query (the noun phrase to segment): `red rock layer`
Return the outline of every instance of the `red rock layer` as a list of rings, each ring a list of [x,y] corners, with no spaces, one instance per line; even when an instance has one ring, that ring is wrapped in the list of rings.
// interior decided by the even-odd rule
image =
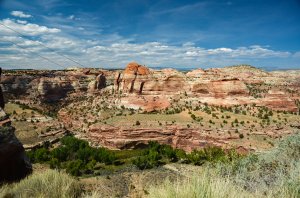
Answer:
[[[196,129],[186,128],[173,127],[167,128],[141,128],[137,129],[131,128],[122,128],[95,124],[90,126],[89,131],[87,135],[88,139],[96,145],[99,145],[115,149],[129,149],[141,147],[145,145],[150,141],[156,141],[162,144],[168,144],[175,148],[179,148],[183,149],[188,152],[191,152],[192,150],[202,148],[208,146],[220,146],[226,148],[228,143],[225,139],[232,138],[239,138],[226,136],[220,137],[214,137],[206,135],[202,132]]]

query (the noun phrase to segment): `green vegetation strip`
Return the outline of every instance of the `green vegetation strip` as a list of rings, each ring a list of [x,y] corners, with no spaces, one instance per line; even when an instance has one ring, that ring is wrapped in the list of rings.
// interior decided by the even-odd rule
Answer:
[[[61,139],[59,147],[52,149],[46,146],[35,150],[28,151],[27,155],[33,163],[46,163],[50,165],[50,168],[57,169],[66,169],[67,173],[75,176],[88,175],[95,175],[100,174],[105,170],[110,171],[119,170],[127,166],[134,165],[140,169],[147,169],[157,167],[172,162],[191,163],[195,165],[201,165],[207,162],[229,162],[241,156],[232,150],[226,152],[220,148],[214,147],[209,147],[202,150],[196,150],[188,154],[179,149],[174,149],[168,145],[161,145],[156,142],[149,142],[148,148],[136,150],[128,150],[114,151],[103,148],[94,148],[89,146],[88,142],[76,138],[72,136],[67,136]]]

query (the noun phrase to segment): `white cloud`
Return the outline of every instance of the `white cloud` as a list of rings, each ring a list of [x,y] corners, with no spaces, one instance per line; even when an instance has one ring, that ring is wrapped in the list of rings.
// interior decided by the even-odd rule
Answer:
[[[54,50],[58,53],[69,57],[88,67],[123,67],[129,62],[134,60],[149,66],[168,66],[166,67],[199,66],[207,65],[212,66],[221,66],[234,64],[255,62],[258,60],[270,60],[270,58],[280,58],[299,57],[299,53],[291,53],[287,51],[281,51],[273,50],[266,46],[254,45],[245,47],[245,46],[234,48],[224,47],[207,49],[196,45],[195,43],[189,42],[178,45],[171,45],[159,42],[154,42],[134,43],[131,38],[126,39],[118,34],[102,35],[95,40],[86,39],[63,32],[60,29],[43,26],[25,21],[9,19],[2,19],[0,22],[17,31],[29,36],[35,36],[35,41],[31,41],[21,37],[13,31],[0,26],[0,47],[1,55],[0,66],[12,68],[15,66],[35,68],[57,68],[59,67],[42,59],[38,55],[45,56],[51,60],[67,67],[76,65],[75,63],[57,54],[43,46],[44,45]],[[82,26],[74,27],[75,31]],[[19,46],[15,45],[9,42],[17,43]]]
[[[17,20],[18,23],[22,24],[26,24],[28,22],[24,20]]]
[[[288,57],[292,54],[291,53],[286,51],[276,51],[261,47],[262,46],[256,45],[252,45],[254,46],[244,47],[239,47],[235,49],[221,47],[223,48],[208,49],[206,50],[195,47],[189,49],[186,54],[190,56],[199,56],[204,54],[204,55],[232,57],[239,57],[254,58],[275,57]]]
[[[14,20],[10,19],[2,19],[4,20],[0,20],[0,22],[9,28],[8,28],[1,26],[0,27],[0,35],[3,34],[14,34],[16,33],[9,29],[10,28],[14,30],[26,35],[33,36],[40,35],[46,33],[57,33],[61,31],[60,29],[54,28],[50,28],[45,26],[41,26],[36,24],[29,23],[23,24],[25,23],[18,23]]]
[[[19,11],[12,11],[11,14],[13,16],[23,18],[28,18],[33,17],[31,15],[27,14],[23,13],[25,12]]]

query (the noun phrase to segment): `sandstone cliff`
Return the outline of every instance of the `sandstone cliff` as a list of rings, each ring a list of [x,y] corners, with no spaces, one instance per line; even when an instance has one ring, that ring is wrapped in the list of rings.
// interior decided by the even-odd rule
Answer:
[[[296,91],[295,85],[299,74],[289,76],[289,78],[280,73],[275,75],[250,66],[231,67],[219,69],[196,69],[185,74],[173,69],[151,70],[146,67],[134,62],[128,64],[123,72],[117,72],[115,76],[114,85],[116,92],[121,93],[120,105],[132,108],[141,108],[147,111],[162,109],[169,107],[170,103],[172,97],[185,93],[190,97],[197,97],[201,102],[213,105],[231,106],[235,105],[254,104],[266,106],[275,110],[283,110],[297,112],[297,107],[295,103],[296,98],[290,94],[266,94],[270,86],[275,87],[281,87],[287,90],[286,84],[290,82],[290,86]],[[248,85],[255,87],[253,90],[248,89]],[[253,95],[253,91],[257,92],[259,96]],[[157,97],[161,103],[156,102]]]

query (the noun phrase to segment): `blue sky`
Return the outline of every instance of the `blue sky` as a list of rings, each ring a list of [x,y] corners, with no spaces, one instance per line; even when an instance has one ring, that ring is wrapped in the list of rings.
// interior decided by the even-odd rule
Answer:
[[[88,1],[80,0],[59,1],[55,0],[0,0],[0,66],[4,68],[23,68],[56,69],[73,66],[77,64],[64,57],[68,57],[86,67],[123,68],[129,61],[135,61],[153,67],[195,68],[220,67],[237,64],[248,64],[267,69],[300,69],[300,0],[217,0],[213,1],[171,0],[156,1],[152,0],[92,0]],[[25,35],[21,36],[7,27]],[[49,47],[58,53],[55,53],[43,46]],[[53,62],[47,61],[39,56],[45,57]]]

